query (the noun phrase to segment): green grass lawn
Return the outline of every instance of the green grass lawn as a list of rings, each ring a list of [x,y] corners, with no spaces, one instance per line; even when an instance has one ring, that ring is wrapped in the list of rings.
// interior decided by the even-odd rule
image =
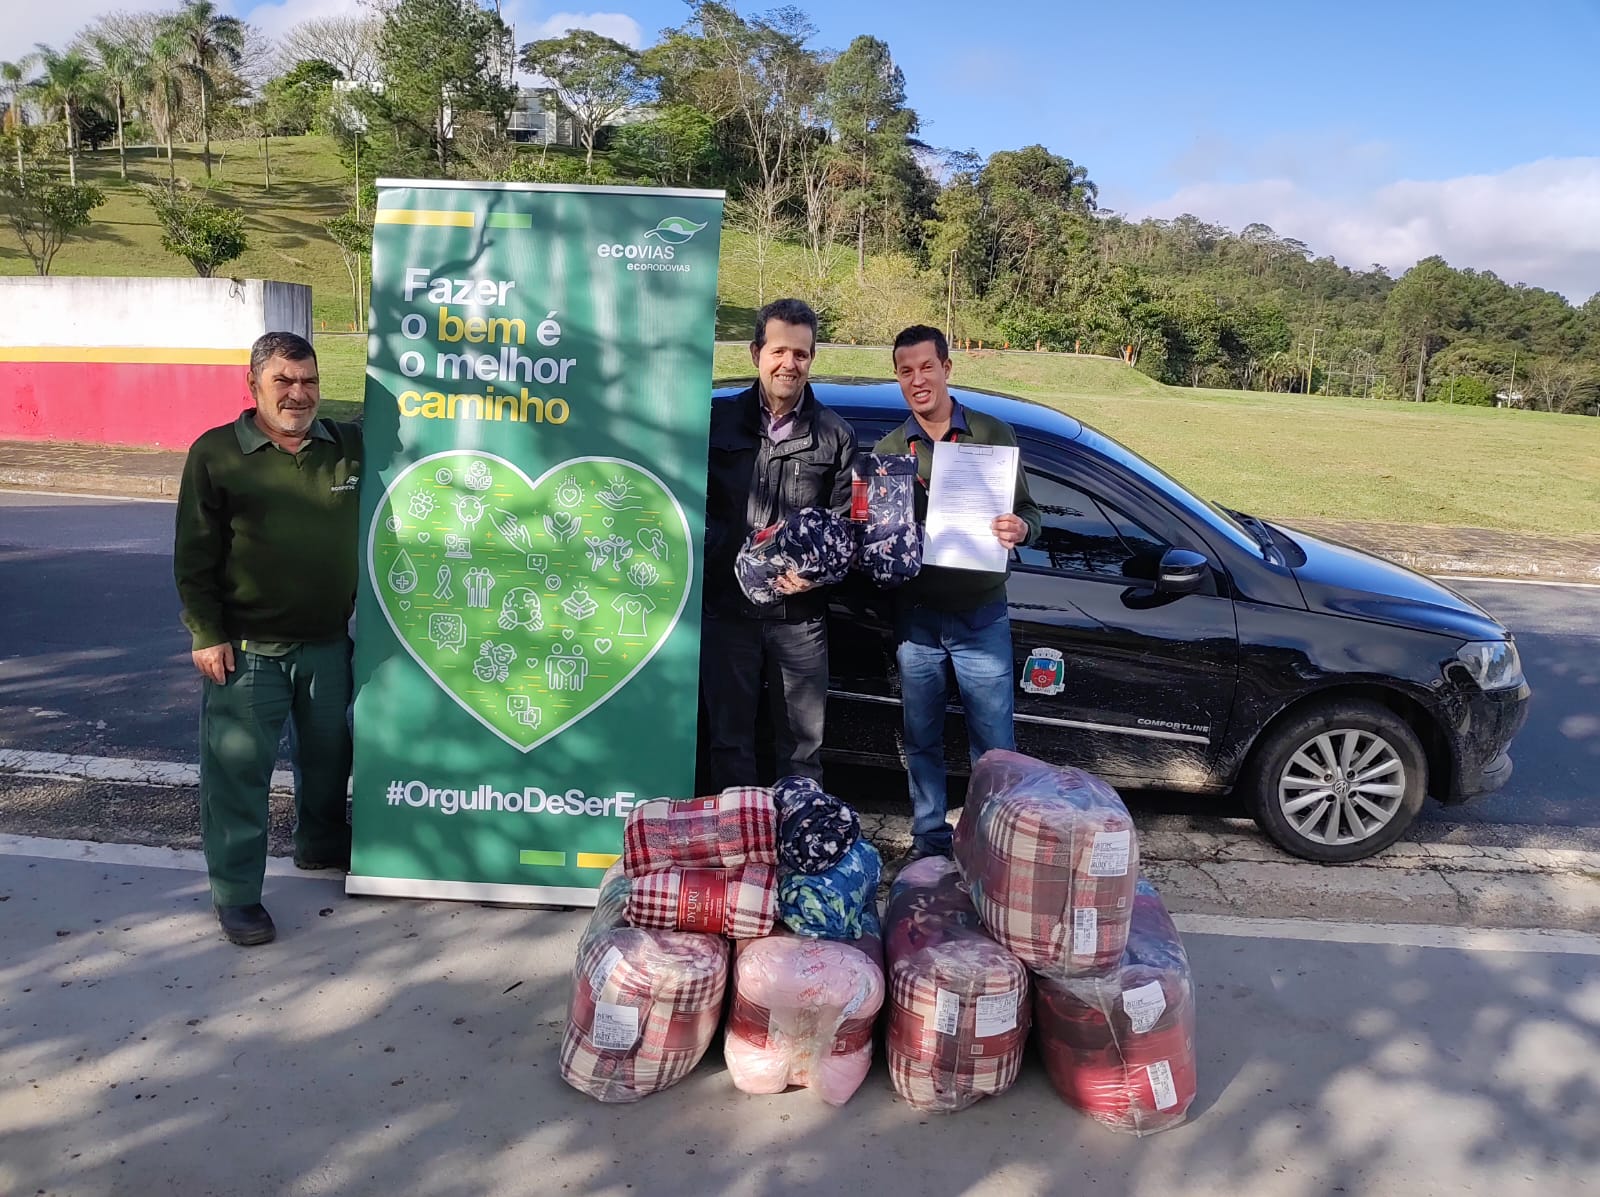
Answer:
[[[1320,516],[1554,533],[1600,533],[1600,419],[1449,406],[1166,387],[1114,361],[1042,354],[956,353],[956,382],[1008,393],[1066,410],[1125,443],[1207,497],[1242,509],[1285,518]],[[273,189],[265,191],[257,142],[217,142],[222,199],[245,208],[252,247],[229,273],[309,284],[329,414],[347,416],[360,408],[366,337],[348,334],[352,317],[348,274],[321,224],[350,204],[350,180],[326,138],[273,139]],[[68,243],[56,261],[55,274],[184,275],[188,268],[161,248],[154,220],[135,183],[164,181],[166,163],[151,149],[130,153],[130,182],[119,181],[113,150],[83,157],[80,173],[105,187],[107,198],[87,239]],[[748,337],[757,281],[747,237],[727,232],[719,281],[718,337]],[[818,357],[817,374],[889,378],[887,350],[824,346]],[[798,248],[779,245],[767,266],[768,295],[805,270]],[[742,345],[723,345],[716,352],[718,377],[749,376],[749,357]],[[0,273],[29,273],[31,266],[7,231],[0,231]],[[191,179],[202,175],[197,149],[178,147],[178,170]]]

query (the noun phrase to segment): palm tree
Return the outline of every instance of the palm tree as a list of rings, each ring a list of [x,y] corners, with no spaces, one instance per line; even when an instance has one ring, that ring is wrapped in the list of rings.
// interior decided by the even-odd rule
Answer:
[[[47,110],[60,109],[66,128],[66,139],[70,181],[76,185],[77,124],[84,105],[104,101],[99,78],[94,66],[87,57],[75,51],[59,54],[49,47],[41,44],[37,52],[44,72],[31,86]]]
[[[126,181],[127,172],[124,130],[124,114],[130,94],[135,95],[145,86],[146,63],[136,47],[128,42],[116,41],[104,36],[96,36],[92,43],[93,51],[99,63],[100,76],[111,91],[116,110],[117,140],[120,176]]]
[[[236,17],[220,14],[212,0],[189,0],[184,8],[163,22],[163,33],[181,47],[181,61],[199,87],[204,164],[207,177],[211,177],[212,169],[209,135],[209,95],[216,85],[215,74],[219,68],[236,68],[242,63],[245,34],[244,24]]]
[[[144,78],[143,105],[165,146],[169,172],[169,183],[175,183],[175,166],[173,146],[173,131],[177,121],[177,113],[182,104],[185,69],[180,61],[181,49],[175,38],[163,33],[154,39]]]
[[[35,55],[27,54],[15,61],[0,61],[0,91],[4,92],[10,120],[10,132],[16,139],[17,166],[20,175],[23,169],[22,118],[20,103],[28,72],[32,69]]]

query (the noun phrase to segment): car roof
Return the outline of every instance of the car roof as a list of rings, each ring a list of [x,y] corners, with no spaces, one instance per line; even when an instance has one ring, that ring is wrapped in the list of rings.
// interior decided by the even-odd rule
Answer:
[[[1065,440],[1077,440],[1084,428],[1079,420],[1053,408],[1021,398],[975,388],[951,386],[950,392],[957,402],[1001,419],[1015,428],[1046,433]],[[824,405],[859,418],[881,417],[898,421],[906,418],[907,409],[898,384],[892,381],[844,376],[812,377],[811,384],[815,395]],[[714,386],[713,399],[726,399],[748,388],[755,379],[718,380]]]

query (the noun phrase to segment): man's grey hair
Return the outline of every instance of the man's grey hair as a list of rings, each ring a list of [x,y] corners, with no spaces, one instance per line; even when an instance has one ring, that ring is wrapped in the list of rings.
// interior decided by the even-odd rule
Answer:
[[[251,349],[250,364],[250,375],[258,377],[265,366],[273,357],[282,357],[290,361],[316,360],[316,353],[310,342],[297,334],[284,331],[273,331],[264,334],[255,341]]]

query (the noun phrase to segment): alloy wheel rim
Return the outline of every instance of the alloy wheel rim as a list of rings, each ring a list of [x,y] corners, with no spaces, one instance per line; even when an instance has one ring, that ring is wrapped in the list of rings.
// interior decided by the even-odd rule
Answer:
[[[1405,766],[1394,746],[1383,736],[1363,729],[1339,728],[1312,736],[1294,752],[1280,774],[1277,798],[1281,812],[1296,833],[1311,842],[1327,846],[1347,846],[1368,840],[1392,823],[1404,799],[1406,784]]]

